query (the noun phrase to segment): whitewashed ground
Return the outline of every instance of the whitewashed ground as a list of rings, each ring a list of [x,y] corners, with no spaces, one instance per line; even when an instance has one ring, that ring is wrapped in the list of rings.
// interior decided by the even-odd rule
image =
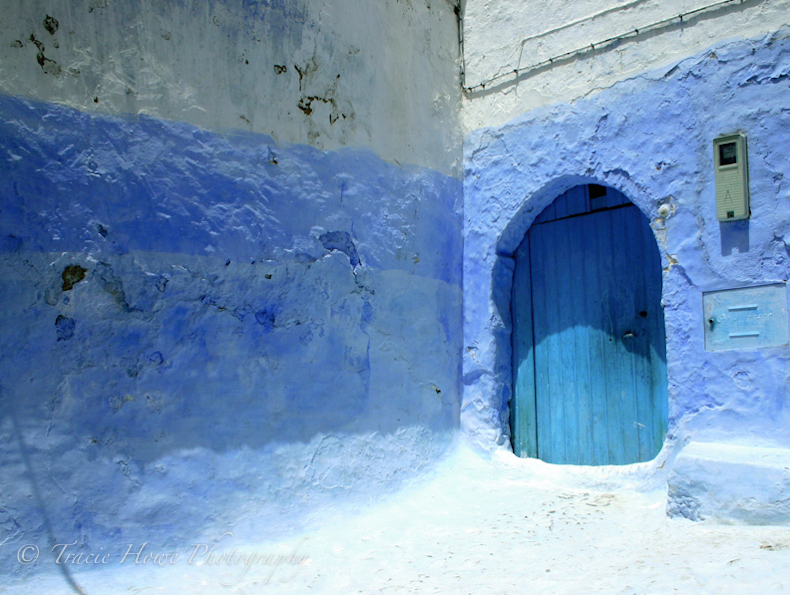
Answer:
[[[503,454],[481,455],[462,445],[429,472],[393,496],[350,510],[327,513],[310,534],[285,536],[280,543],[249,543],[243,550],[227,535],[217,542],[215,553],[233,555],[214,565],[196,563],[206,557],[202,552],[188,565],[186,555],[173,566],[110,564],[100,571],[73,575],[88,594],[171,593],[199,594],[352,593],[531,594],[770,594],[790,592],[790,528],[713,525],[666,518],[662,471],[651,464],[617,468],[564,468]],[[5,585],[1,593],[73,593],[60,575]],[[310,557],[301,564],[253,565],[247,571],[235,557],[241,552],[267,555],[292,553],[295,547],[296,559]]]

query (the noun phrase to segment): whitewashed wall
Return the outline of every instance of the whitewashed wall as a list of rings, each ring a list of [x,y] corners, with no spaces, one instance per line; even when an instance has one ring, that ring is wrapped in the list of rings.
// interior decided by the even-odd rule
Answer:
[[[465,131],[502,124],[530,110],[555,103],[571,101],[629,78],[697,53],[720,41],[735,38],[748,38],[775,31],[790,21],[790,1],[745,0],[685,20],[682,26],[675,23],[661,30],[635,36],[614,47],[589,52],[582,57],[526,73],[516,82],[512,72],[591,45],[717,2],[713,0],[533,0],[526,2],[515,0],[466,0],[464,14],[466,87],[473,87],[500,75],[508,76],[466,95],[463,113]],[[563,29],[547,35],[541,35],[558,28]],[[600,13],[594,20],[584,20]]]
[[[87,0],[60,2],[54,0],[0,1],[0,93],[61,103],[91,113],[138,113],[185,122],[216,131],[241,130],[271,135],[276,142],[305,143],[318,148],[369,147],[385,160],[428,166],[447,174],[454,171],[460,160],[460,137],[458,133],[457,22],[452,7],[444,0],[333,1],[277,0],[239,3],[218,1],[186,2]],[[56,23],[44,24],[45,15],[55,18]]]

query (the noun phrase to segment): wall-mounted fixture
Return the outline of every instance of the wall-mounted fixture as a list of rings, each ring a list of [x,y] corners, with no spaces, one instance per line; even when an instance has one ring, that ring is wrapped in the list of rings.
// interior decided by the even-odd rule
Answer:
[[[720,221],[734,221],[748,219],[750,215],[748,166],[746,137],[740,133],[716,138],[713,142],[716,195],[717,217]]]
[[[717,351],[739,349],[756,349],[787,345],[789,338],[786,285],[781,283],[754,287],[725,290],[703,293],[703,311],[705,322],[705,351]]]

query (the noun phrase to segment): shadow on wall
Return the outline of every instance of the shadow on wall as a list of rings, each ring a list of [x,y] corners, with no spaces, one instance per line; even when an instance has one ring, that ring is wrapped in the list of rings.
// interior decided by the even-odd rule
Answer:
[[[721,256],[729,256],[735,253],[744,254],[748,253],[750,248],[749,231],[749,220],[745,220],[735,222],[719,223],[721,239]]]
[[[41,487],[62,533],[121,536],[133,527],[160,527],[163,536],[225,516],[238,495],[275,500],[302,490],[345,490],[368,476],[389,485],[443,448],[430,437],[458,427],[460,382],[461,310],[460,182],[436,172],[387,164],[371,154],[355,151],[327,153],[301,146],[277,147],[267,137],[214,135],[189,126],[140,118],[90,117],[65,108],[0,97],[0,212],[0,305],[2,412],[13,406],[34,467],[46,476]],[[3,416],[0,462],[9,472],[3,484],[3,509],[15,511],[6,524],[28,530],[36,521],[9,419]]]

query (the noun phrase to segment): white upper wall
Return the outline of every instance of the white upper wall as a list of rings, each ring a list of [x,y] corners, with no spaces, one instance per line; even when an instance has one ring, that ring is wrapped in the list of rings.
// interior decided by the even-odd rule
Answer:
[[[460,161],[458,32],[456,17],[448,0],[277,0],[238,2],[227,0],[138,0],[132,3],[109,0],[0,0],[0,93],[65,104],[89,112],[144,114],[188,123],[216,131],[242,130],[271,135],[277,142],[309,144],[318,148],[367,147],[386,160],[424,165],[446,173],[456,173]]]
[[[669,64],[700,51],[719,41],[734,37],[745,38],[775,31],[790,21],[790,0],[749,0],[737,1],[685,18],[683,24],[676,18],[666,27],[644,32],[645,27],[714,4],[719,4],[722,0],[527,0],[466,0],[464,14],[465,87],[473,87],[485,83],[485,89],[478,88],[466,94],[462,115],[465,132],[502,124],[521,114],[544,105],[570,101],[643,72]],[[641,29],[642,33],[614,45],[523,74],[516,85],[513,70],[526,68],[617,36],[632,33]]]

